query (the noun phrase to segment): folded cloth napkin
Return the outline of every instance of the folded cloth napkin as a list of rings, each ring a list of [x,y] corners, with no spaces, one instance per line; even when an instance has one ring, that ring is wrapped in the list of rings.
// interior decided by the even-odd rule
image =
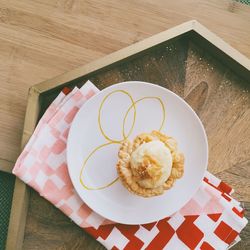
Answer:
[[[75,191],[72,184],[67,170],[66,153],[67,136],[73,119],[76,114],[86,101],[99,91],[89,80],[81,89],[75,88],[70,92],[66,89],[58,95],[40,120],[33,134],[23,150],[16,163],[12,172],[18,177],[41,194],[41,196],[45,198],[57,207],[77,224],[84,229],[108,249],[126,249],[130,250],[145,249],[176,249],[180,250],[185,249],[201,249],[205,250],[216,249],[226,249],[235,242],[240,241],[239,234],[247,223],[247,219],[243,217],[244,212],[239,202],[231,197],[233,190],[227,184],[220,180],[210,173],[206,172],[203,183],[192,199],[179,211],[169,217],[153,223],[142,225],[127,225],[119,224],[109,221],[92,211],[79,197]]]

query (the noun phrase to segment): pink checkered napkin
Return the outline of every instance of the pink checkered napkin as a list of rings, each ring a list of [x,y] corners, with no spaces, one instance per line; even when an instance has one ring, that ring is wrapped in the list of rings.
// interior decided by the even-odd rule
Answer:
[[[66,96],[62,91],[47,110],[39,122],[34,132],[14,166],[13,173],[37,191],[45,198],[61,210],[80,226],[83,227],[90,226],[86,219],[92,212],[81,200],[75,191],[68,175],[66,160],[66,152],[65,152],[68,134],[70,126],[75,115],[81,106],[92,96],[99,91],[93,84],[88,81],[81,89],[75,88]],[[94,214],[94,217],[100,220],[99,216]]]
[[[156,222],[144,225],[126,225],[118,224],[108,221],[94,212],[83,203],[74,190],[67,171],[66,152],[65,153],[68,132],[73,119],[80,107],[84,105],[85,101],[99,91],[89,80],[81,89],[75,88],[72,92],[67,95],[60,93],[47,110],[39,122],[32,136],[19,157],[13,170],[13,173],[33,188],[67,215],[78,225],[83,228],[106,247],[109,249],[126,249],[130,250],[145,249],[201,249],[205,250],[216,249],[227,249],[231,244],[240,240],[239,234],[248,222],[243,216],[243,210],[240,205],[240,203],[231,197],[233,190],[226,184],[211,174],[207,172],[203,182],[200,188],[191,200],[179,211],[170,217],[161,220]]]

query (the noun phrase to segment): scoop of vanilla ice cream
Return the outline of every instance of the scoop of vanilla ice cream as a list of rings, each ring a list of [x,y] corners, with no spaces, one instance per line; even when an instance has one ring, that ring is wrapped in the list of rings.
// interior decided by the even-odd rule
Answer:
[[[143,170],[143,174],[140,175],[144,178],[137,178],[137,181],[140,186],[147,188],[155,188],[160,186],[164,184],[164,183],[169,177],[171,173],[172,165],[172,156],[170,150],[166,147],[164,143],[158,140],[155,140],[141,145],[132,153],[131,158],[131,168],[134,175],[138,177]],[[146,166],[144,165],[146,161]]]

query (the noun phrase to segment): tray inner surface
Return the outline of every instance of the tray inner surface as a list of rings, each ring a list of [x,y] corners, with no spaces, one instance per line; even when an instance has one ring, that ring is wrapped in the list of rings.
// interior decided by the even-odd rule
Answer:
[[[81,87],[86,80],[91,80],[98,88],[102,89],[113,84],[124,81],[139,80],[158,84],[171,90],[181,96],[190,104],[200,117],[205,127],[208,136],[209,146],[209,170],[225,180],[230,177],[230,183],[236,190],[240,190],[240,194],[236,192],[236,197],[241,200],[244,194],[246,198],[248,177],[239,177],[239,172],[246,172],[246,168],[249,163],[249,154],[245,151],[248,147],[247,140],[250,131],[249,120],[250,112],[249,83],[235,71],[231,70],[227,60],[221,57],[219,53],[213,53],[196,40],[186,35],[163,43],[155,47],[85,76],[80,77],[57,88],[43,93],[40,97],[41,110],[40,117],[51,102],[61,90],[64,85],[72,88],[76,86]],[[28,249],[34,245],[45,247],[44,243],[48,240],[55,243],[55,248],[64,242],[75,241],[78,247],[84,247],[84,249],[102,248],[96,241],[89,238],[84,232],[44,199],[40,199],[38,194],[32,190],[30,201],[25,235],[24,248]],[[242,238],[248,237],[243,231]],[[249,206],[248,199],[244,206]],[[64,237],[70,235],[70,239],[65,239]],[[87,242],[84,238],[88,238]]]

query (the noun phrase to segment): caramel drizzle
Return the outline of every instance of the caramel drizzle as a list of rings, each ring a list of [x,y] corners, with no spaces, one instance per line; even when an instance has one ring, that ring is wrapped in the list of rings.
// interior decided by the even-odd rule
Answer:
[[[164,125],[166,117],[165,107],[161,99],[162,98],[152,96],[144,97],[134,101],[132,97],[127,91],[121,90],[116,90],[112,92],[105,96],[100,105],[98,112],[98,124],[100,131],[103,136],[108,142],[104,144],[100,145],[93,149],[84,161],[81,169],[79,179],[81,184],[85,189],[90,190],[99,190],[104,189],[112,185],[117,181],[118,181],[119,177],[117,177],[109,183],[99,187],[91,187],[85,184],[83,180],[84,171],[86,169],[86,165],[88,161],[95,153],[95,152],[104,147],[113,144],[120,144],[129,137],[132,133],[135,125],[136,117],[136,105],[140,102],[147,99],[153,99],[158,100],[161,105],[162,111],[162,121],[159,129],[157,130],[161,131]],[[122,133],[123,138],[120,140],[114,140],[109,137],[105,132],[102,127],[101,122],[101,112],[104,104],[109,97],[114,94],[119,92],[128,96],[131,102],[131,104],[126,112],[123,120]],[[125,133],[125,126],[128,115],[133,108],[133,119],[131,127],[127,135]]]

